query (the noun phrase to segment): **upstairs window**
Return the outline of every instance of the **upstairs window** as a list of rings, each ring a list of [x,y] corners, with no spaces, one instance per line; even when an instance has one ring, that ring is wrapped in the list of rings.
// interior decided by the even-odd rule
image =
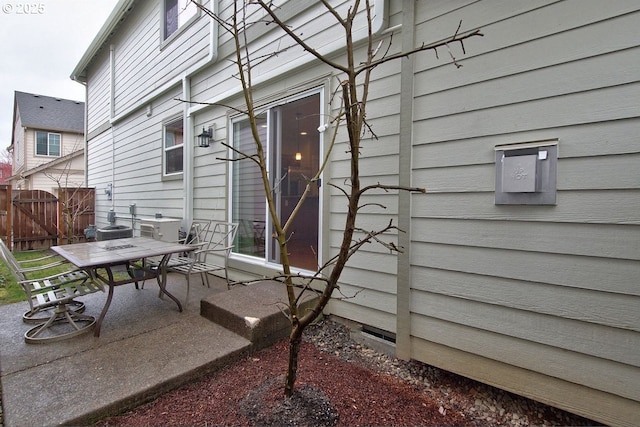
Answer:
[[[183,119],[179,118],[165,124],[164,129],[164,175],[170,175],[183,172]]]
[[[52,156],[59,157],[61,154],[61,134],[41,131],[36,131],[36,155],[47,156]]]
[[[168,38],[193,18],[197,15],[198,9],[196,5],[190,0],[164,0],[164,40]]]

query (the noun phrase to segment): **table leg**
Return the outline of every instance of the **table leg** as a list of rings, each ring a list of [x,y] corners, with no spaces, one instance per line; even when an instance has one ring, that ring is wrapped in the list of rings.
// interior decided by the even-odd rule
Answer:
[[[177,305],[180,312],[184,311],[180,302],[177,298],[167,291],[166,287],[167,269],[167,265],[171,255],[170,254],[164,256],[158,266],[159,271],[160,273],[157,277],[157,279],[161,292],[165,294],[174,301]]]
[[[110,267],[105,267],[109,278],[109,283],[107,283],[108,287],[108,294],[107,299],[99,317],[96,322],[94,329],[94,336],[99,337],[100,335],[101,325],[104,318],[105,317],[111,303],[113,297],[114,287],[114,281],[113,274]]]

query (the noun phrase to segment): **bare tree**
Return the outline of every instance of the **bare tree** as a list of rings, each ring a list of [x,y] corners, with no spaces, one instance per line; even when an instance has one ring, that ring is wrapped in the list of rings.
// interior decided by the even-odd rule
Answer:
[[[43,174],[56,184],[59,208],[58,223],[58,228],[62,233],[62,237],[66,239],[67,244],[75,243],[76,230],[78,227],[79,219],[89,212],[93,211],[93,201],[92,192],[87,190],[84,186],[84,176],[78,181],[78,171],[73,171],[73,158],[77,148],[75,146],[73,152],[63,158],[61,162],[54,167],[44,169]]]
[[[433,51],[437,56],[440,49],[448,51],[453,64],[460,67],[450,48],[453,44],[464,50],[464,40],[482,35],[479,30],[460,33],[460,25],[449,39],[430,44],[423,44],[407,52],[391,53],[392,34],[377,39],[372,30],[373,15],[370,0],[352,0],[346,13],[342,14],[326,0],[320,1],[329,16],[343,29],[344,55],[340,61],[322,54],[305,40],[297,30],[279,17],[279,8],[269,0],[234,1],[233,16],[226,21],[198,3],[194,3],[233,36],[238,78],[242,87],[245,108],[238,111],[247,116],[255,146],[255,152],[244,152],[230,144],[224,144],[233,155],[225,161],[249,161],[255,163],[259,170],[273,228],[273,238],[277,240],[282,272],[273,278],[285,283],[287,293],[287,311],[291,326],[289,338],[289,363],[285,386],[285,395],[290,396],[293,392],[296,379],[299,352],[303,332],[324,310],[338,286],[340,277],[349,259],[364,245],[375,242],[395,252],[401,251],[393,242],[385,239],[385,234],[398,230],[391,221],[375,230],[360,229],[356,221],[360,210],[368,204],[362,201],[365,194],[377,192],[402,191],[424,193],[425,188],[380,184],[362,186],[360,182],[360,168],[361,148],[369,133],[375,139],[375,133],[367,120],[366,110],[372,72],[380,65],[425,51]],[[291,42],[291,46],[300,46],[304,51],[332,69],[339,83],[331,101],[336,112],[330,121],[333,132],[319,169],[315,176],[307,177],[305,189],[289,217],[281,219],[274,198],[274,186],[268,175],[265,141],[260,138],[257,105],[253,97],[252,68],[276,57],[281,50],[258,56],[250,51],[247,28],[258,23],[277,26]],[[340,126],[347,129],[350,176],[343,184],[328,183],[343,195],[347,208],[341,245],[337,254],[327,261],[312,275],[293,273],[289,255],[288,243],[291,236],[290,228],[303,203],[324,172],[336,145]],[[359,50],[354,39],[354,23],[363,13],[366,17],[368,32],[364,54],[358,55]],[[300,294],[295,288],[314,290],[320,295],[311,308],[303,312],[301,308]],[[248,22],[248,5],[257,6],[265,12],[259,21]]]

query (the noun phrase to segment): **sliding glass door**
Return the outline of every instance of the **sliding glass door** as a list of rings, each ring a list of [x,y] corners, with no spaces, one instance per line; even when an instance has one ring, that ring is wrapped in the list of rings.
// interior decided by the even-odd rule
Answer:
[[[309,181],[318,171],[320,160],[320,135],[317,129],[320,125],[320,95],[316,93],[268,108],[259,118],[259,133],[266,150],[270,187],[282,224],[289,218]],[[263,260],[268,263],[280,263],[280,256],[276,241],[272,237],[272,223],[268,213],[266,199],[259,169],[253,161],[246,159],[232,162],[232,189],[231,194],[232,220],[239,223],[238,238],[234,253]],[[310,192],[289,229],[288,242],[290,259],[293,266],[301,269],[316,270],[318,263],[319,229],[320,208],[319,203],[319,185],[313,184]],[[240,119],[233,122],[233,146],[237,151],[232,155],[238,160],[242,154],[248,155],[255,154],[256,149],[247,119]]]

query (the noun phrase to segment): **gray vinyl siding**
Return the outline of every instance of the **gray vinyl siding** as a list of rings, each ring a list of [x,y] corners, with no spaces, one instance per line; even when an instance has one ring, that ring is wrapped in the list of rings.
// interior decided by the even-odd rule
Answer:
[[[107,213],[112,206],[105,193],[108,183],[112,183],[112,175],[113,166],[111,150],[113,145],[111,130],[108,130],[88,141],[87,162],[88,179],[87,186],[96,188],[95,197],[95,209],[96,213],[95,218],[98,227],[107,225]]]
[[[159,87],[180,78],[181,74],[193,63],[206,57],[208,53],[208,20],[199,20],[185,29],[178,37],[161,42],[160,25],[160,1],[136,2],[130,14],[127,26],[120,31],[115,39],[115,73],[117,77],[115,81],[115,112],[116,116],[136,107],[137,103]],[[153,84],[149,85],[150,80]]]
[[[168,93],[154,102],[152,116],[148,117],[143,109],[131,114],[124,120],[115,125],[116,141],[115,160],[118,172],[114,184],[118,188],[119,198],[124,204],[125,212],[129,203],[135,203],[138,207],[138,215],[149,217],[159,212],[168,217],[182,217],[182,201],[184,196],[182,180],[161,180],[163,164],[163,123],[167,120],[181,115],[182,111],[173,99],[180,96],[180,92],[176,90]]]
[[[637,2],[611,2],[605,9],[600,2],[584,1],[541,2],[513,1],[505,2],[417,2],[417,40],[440,39],[463,18],[463,29],[481,27],[484,37],[465,44],[467,55],[451,47],[463,67],[457,70],[442,66],[433,56],[421,55],[415,60],[413,178],[415,185],[427,185],[428,194],[412,198],[410,324],[412,339],[412,357],[492,383],[613,424],[637,423],[640,397],[640,290],[638,280],[640,272],[640,147],[637,138],[640,125],[640,68],[637,26],[640,19]],[[557,206],[494,206],[495,145],[549,139],[559,141]],[[577,397],[549,397],[544,387],[512,380],[526,370],[550,381],[563,380]],[[589,403],[579,385],[619,400],[617,411],[604,410]],[[501,365],[506,374],[499,378],[482,371],[492,360]],[[459,364],[460,351],[477,364]]]
[[[96,57],[90,67],[91,73],[91,77],[87,82],[87,113],[88,139],[92,138],[97,130],[109,122],[111,102],[110,101],[111,88],[110,84],[111,74],[109,62],[109,48],[103,48]]]
[[[395,318],[397,305],[396,288],[397,256],[377,243],[364,246],[349,262],[342,275],[339,295],[332,301],[330,311],[335,315],[391,332],[396,332]],[[398,151],[400,88],[400,61],[381,65],[372,75],[367,110],[368,124],[372,130],[366,132],[362,140],[360,170],[361,187],[378,184],[398,185]],[[381,230],[392,220],[397,227],[398,203],[398,191],[385,192],[380,190],[368,193],[363,198],[360,205],[368,205],[360,210],[356,226],[364,230]],[[331,254],[336,254],[341,243],[347,206],[342,192],[330,188],[330,214],[325,220],[331,230],[328,234]],[[334,184],[345,187],[350,175],[350,167],[346,143],[346,131],[340,131],[342,145],[334,148],[334,156],[328,174]],[[397,244],[397,230],[392,230],[381,239]],[[364,237],[358,231],[354,238],[358,239]]]
[[[480,27],[485,36],[448,47],[462,67],[455,68],[446,48],[416,55],[410,69],[404,60],[378,66],[373,75],[366,115],[376,139],[368,131],[362,145],[361,184],[395,184],[408,175],[412,186],[426,187],[428,193],[399,197],[396,191],[367,194],[356,226],[369,231],[404,221],[403,233],[393,230],[384,239],[394,243],[407,238],[407,249],[397,255],[376,244],[367,245],[351,259],[327,312],[399,335],[398,349],[409,348],[407,356],[611,424],[640,424],[640,287],[640,143],[640,41],[638,37],[640,6],[636,0],[614,0],[603,7],[601,0],[428,0],[415,2],[415,17],[401,10],[408,2],[388,1],[388,26],[395,28],[392,51],[400,49],[401,32],[414,23],[416,45],[450,38],[462,19],[461,32]],[[209,19],[202,19],[166,44],[161,42],[159,1],[137,1],[110,41],[115,52],[115,105],[111,102],[109,45],[102,47],[88,69],[89,185],[97,187],[97,225],[106,224],[106,211],[114,207],[121,223],[129,222],[128,205],[136,202],[140,217],[160,212],[167,217],[226,220],[228,216],[229,171],[228,150],[218,141],[232,142],[230,123],[243,103],[233,61],[235,49],[228,34],[220,30],[217,59],[196,71],[190,67],[208,54]],[[553,206],[495,206],[495,145],[550,140],[558,142],[557,204]],[[254,67],[254,100],[265,106],[310,89],[320,88],[327,103],[339,84],[338,76],[294,47]],[[162,123],[185,112],[189,116],[190,144],[203,127],[215,125],[214,145],[191,151],[193,191],[186,195],[187,181],[162,178]],[[323,183],[322,260],[335,256],[341,242],[346,211],[344,196],[327,182],[343,186],[349,174],[345,129],[341,129]],[[309,40],[325,48],[342,33],[340,28],[321,17],[318,1],[287,1],[279,12]],[[247,32],[253,52],[270,53],[291,43],[273,33],[274,26],[255,25]],[[231,266],[255,274],[260,269],[236,257]],[[229,22],[232,1],[219,1],[221,18]],[[193,101],[212,105],[180,103],[185,83]],[[104,188],[113,181],[115,201],[107,201]],[[408,92],[411,115],[400,115]],[[401,88],[408,71],[413,88]],[[184,197],[192,199],[192,212],[185,211]],[[321,113],[336,114],[335,104]],[[409,151],[410,167],[401,164]]]

